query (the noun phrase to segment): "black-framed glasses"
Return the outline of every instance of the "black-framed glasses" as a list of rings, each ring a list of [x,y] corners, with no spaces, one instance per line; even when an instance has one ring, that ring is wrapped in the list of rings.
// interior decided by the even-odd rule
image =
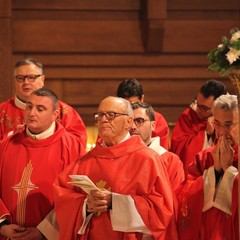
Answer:
[[[202,112],[206,112],[211,110],[211,108],[205,105],[199,104],[197,100],[198,99],[194,99],[194,101],[196,104],[198,109]]]
[[[129,115],[125,113],[109,112],[97,112],[93,114],[95,119],[95,121],[100,121],[104,115],[108,121],[111,121],[115,119],[116,117],[125,115],[127,116]]]
[[[28,75],[19,75],[15,76],[16,81],[20,83],[23,83],[25,80],[26,78],[29,82],[33,82],[39,77],[43,75],[41,74],[38,75],[32,74]]]
[[[138,126],[138,127],[143,125],[145,123],[143,122],[150,121],[149,119],[145,119],[140,117],[136,118],[133,119],[133,120],[136,126]]]
[[[216,120],[213,120],[212,123],[215,129],[218,129],[223,128],[227,130],[230,130],[236,125],[240,123],[236,122],[236,123],[230,121],[228,122],[222,123]]]

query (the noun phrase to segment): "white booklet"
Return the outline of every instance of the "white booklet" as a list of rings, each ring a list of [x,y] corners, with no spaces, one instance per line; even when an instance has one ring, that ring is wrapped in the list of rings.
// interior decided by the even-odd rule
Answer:
[[[69,177],[73,180],[67,183],[69,183],[75,186],[79,187],[88,194],[93,190],[100,190],[91,180],[91,179],[87,177],[89,176],[83,175],[69,175]]]

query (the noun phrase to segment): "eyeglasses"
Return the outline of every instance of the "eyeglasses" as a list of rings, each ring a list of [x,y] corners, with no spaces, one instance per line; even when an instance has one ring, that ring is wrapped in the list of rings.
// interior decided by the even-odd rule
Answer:
[[[150,121],[149,119],[145,119],[140,117],[138,118],[134,118],[133,120],[136,126],[138,127],[143,125],[145,123],[143,122]]]
[[[222,123],[216,120],[213,120],[212,123],[215,129],[220,129],[221,127],[227,130],[230,130],[236,125],[240,123],[236,122],[238,123],[228,122]]]
[[[37,75],[32,74],[30,75],[19,75],[15,76],[16,81],[20,83],[23,83],[25,80],[26,79],[30,82],[34,82],[38,77],[42,76],[42,74],[40,75],[41,74]]]
[[[125,115],[127,116],[129,115],[125,113],[109,112],[98,112],[94,113],[95,122],[96,121],[100,121],[104,115],[108,121],[111,121],[115,119],[116,117]]]
[[[196,101],[197,106],[201,112],[206,112],[211,110],[211,108],[205,105],[201,105],[197,103],[199,102]]]

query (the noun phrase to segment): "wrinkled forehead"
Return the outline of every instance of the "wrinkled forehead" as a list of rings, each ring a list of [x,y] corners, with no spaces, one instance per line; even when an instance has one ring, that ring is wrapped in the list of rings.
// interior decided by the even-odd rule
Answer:
[[[214,119],[219,121],[223,123],[224,122],[230,121],[235,122],[239,122],[239,120],[238,111],[236,110],[229,110],[219,109],[215,109],[213,115]]]
[[[118,112],[120,111],[125,112],[126,110],[126,106],[122,99],[117,98],[113,98],[109,97],[109,98],[104,99],[100,104],[98,108],[98,111],[105,112]]]
[[[149,118],[146,112],[146,109],[144,108],[139,107],[139,108],[133,110],[133,113],[134,117],[138,117]]]

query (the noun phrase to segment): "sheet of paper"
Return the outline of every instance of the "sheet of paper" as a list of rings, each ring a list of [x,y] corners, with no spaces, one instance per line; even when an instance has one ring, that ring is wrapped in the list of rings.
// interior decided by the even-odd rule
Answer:
[[[75,186],[79,187],[88,194],[90,194],[90,191],[95,190],[100,190],[91,180],[91,179],[87,177],[89,176],[83,175],[69,175],[69,177],[73,180],[67,183],[69,183]]]

